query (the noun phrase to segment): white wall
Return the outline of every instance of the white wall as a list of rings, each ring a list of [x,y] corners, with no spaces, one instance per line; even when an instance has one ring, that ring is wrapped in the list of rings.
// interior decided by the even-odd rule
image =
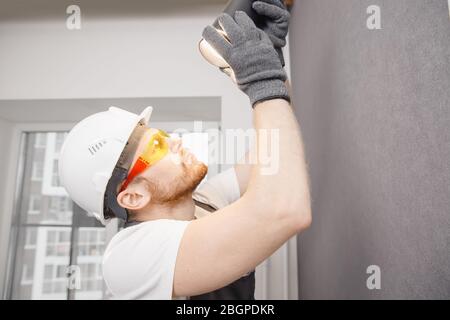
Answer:
[[[10,20],[0,24],[0,42],[5,50],[0,50],[0,99],[47,99],[121,97],[144,97],[221,96],[223,100],[222,118],[224,127],[249,127],[251,116],[246,97],[233,85],[229,79],[203,60],[197,49],[197,44],[204,26],[211,23],[221,10],[221,6],[210,6],[198,13],[187,15],[172,13],[163,17],[157,14],[145,16],[127,17],[89,16],[89,7],[82,5],[82,30],[69,31],[66,27],[64,10],[60,17],[47,20]]]

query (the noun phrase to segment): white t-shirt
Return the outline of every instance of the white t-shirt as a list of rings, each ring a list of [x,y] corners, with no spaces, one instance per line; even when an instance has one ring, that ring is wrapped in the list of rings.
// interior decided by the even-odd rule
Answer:
[[[103,258],[103,277],[114,299],[172,299],[174,271],[178,249],[183,235],[186,228],[191,221],[187,221],[164,219],[159,219],[140,223],[122,230],[114,236],[106,248]],[[232,168],[215,176],[201,185],[194,194],[195,199],[217,209],[221,208],[237,200],[240,196],[239,187],[234,169]],[[200,218],[207,214],[206,210],[196,206],[195,217]]]

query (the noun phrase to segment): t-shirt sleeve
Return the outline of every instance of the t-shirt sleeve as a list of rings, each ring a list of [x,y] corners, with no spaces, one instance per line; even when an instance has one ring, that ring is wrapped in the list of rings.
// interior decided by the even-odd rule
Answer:
[[[105,282],[114,299],[158,299],[163,300],[172,299],[174,273],[177,255],[180,243],[185,230],[190,221],[161,219],[146,222],[124,229],[114,236],[106,250],[103,259],[103,274]]]
[[[216,175],[198,187],[194,193],[193,198],[198,201],[208,205],[216,209],[222,208],[234,202],[240,198],[240,190],[239,185],[234,167],[233,167]]]

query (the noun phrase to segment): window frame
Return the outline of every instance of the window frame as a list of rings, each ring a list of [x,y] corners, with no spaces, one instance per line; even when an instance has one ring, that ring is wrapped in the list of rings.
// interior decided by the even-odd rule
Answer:
[[[18,241],[18,230],[19,214],[21,187],[24,171],[25,133],[35,133],[53,131],[68,131],[76,124],[73,122],[61,122],[59,123],[16,123],[12,126],[11,133],[11,141],[6,182],[10,187],[5,190],[3,205],[3,222],[0,229],[3,238],[0,242],[0,251],[6,258],[2,267],[5,272],[2,281],[2,298],[7,299],[12,296],[13,274],[14,263],[16,256],[16,248]]]

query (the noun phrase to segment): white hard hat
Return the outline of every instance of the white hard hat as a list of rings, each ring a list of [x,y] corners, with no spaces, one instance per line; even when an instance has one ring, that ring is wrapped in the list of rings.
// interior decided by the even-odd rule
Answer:
[[[139,134],[146,128],[152,112],[152,107],[148,107],[139,115],[111,106],[107,111],[96,113],[82,120],[71,130],[65,140],[61,150],[59,161],[59,174],[61,183],[74,202],[105,225],[114,216],[127,220],[127,211],[119,206],[116,201],[117,185],[125,179],[140,136]],[[136,139],[130,139],[134,135]]]

